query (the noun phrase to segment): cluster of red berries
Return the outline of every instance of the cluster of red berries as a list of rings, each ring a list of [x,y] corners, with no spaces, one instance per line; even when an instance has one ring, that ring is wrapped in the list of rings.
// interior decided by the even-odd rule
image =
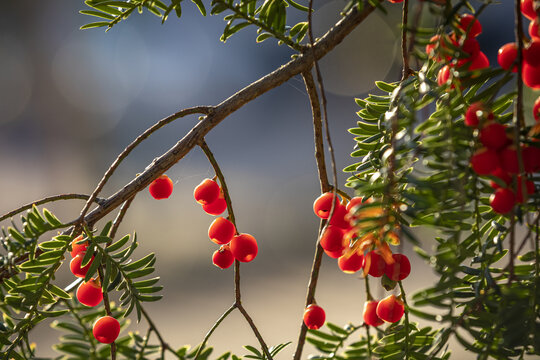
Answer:
[[[229,219],[222,217],[217,217],[211,224],[208,230],[208,235],[211,241],[221,246],[213,253],[212,260],[213,264],[222,269],[228,268],[233,264],[235,259],[241,262],[250,262],[257,256],[258,250],[257,240],[251,235],[246,233],[238,234],[235,226]],[[197,202],[202,205],[203,210],[210,215],[221,215],[227,208],[227,206],[222,189],[214,180],[206,178],[194,189],[194,197]]]
[[[457,18],[456,29],[458,30],[449,34],[436,35],[431,38],[429,43],[426,47],[426,54],[431,58],[437,62],[446,64],[438,71],[437,80],[440,87],[452,79],[453,69],[469,71],[477,70],[489,67],[489,61],[486,55],[480,50],[480,46],[476,38],[482,31],[482,26],[476,17],[470,14],[463,14]],[[455,52],[450,50],[450,46],[460,49],[458,58],[453,58],[450,54]]]
[[[369,300],[365,302],[363,316],[364,322],[368,325],[376,327],[382,325],[385,321],[392,323],[398,322],[404,314],[404,303],[399,298],[394,295],[389,295],[389,296],[379,301]]]
[[[472,155],[470,162],[472,169],[479,175],[490,175],[500,179],[499,183],[492,181],[491,185],[494,191],[490,199],[490,205],[495,212],[505,214],[512,210],[515,204],[524,202],[523,185],[529,196],[535,192],[535,187],[533,182],[520,175],[520,161],[517,150],[513,143],[512,138],[508,136],[506,126],[495,121],[494,115],[485,104],[478,102],[470,105],[465,114],[465,124],[470,127],[478,129],[478,140],[483,146]],[[540,148],[534,146],[522,145],[520,151],[524,171],[529,174],[540,170]],[[517,175],[517,190],[514,194],[512,175]]]
[[[523,63],[522,76],[525,85],[533,89],[540,89],[540,39],[539,22],[540,18],[534,8],[533,0],[521,0],[521,11],[523,15],[531,21],[528,29],[529,31],[530,39],[523,50],[522,55]],[[503,45],[498,52],[498,62],[501,67],[506,70],[517,71],[517,66],[516,61],[518,53],[518,45],[514,42]]]
[[[93,327],[93,335],[99,342],[109,344],[116,340],[120,332],[120,324],[116,319],[110,316],[105,316],[96,320]],[[93,261],[94,257],[92,257],[89,263],[85,266],[81,266],[88,247],[88,242],[83,240],[82,235],[72,241],[71,245],[72,249],[70,253],[73,258],[70,263],[70,271],[77,277],[84,278]],[[76,296],[79,302],[85,306],[94,307],[98,305],[103,299],[103,294],[100,281],[93,278],[86,282],[82,282],[77,289]]]

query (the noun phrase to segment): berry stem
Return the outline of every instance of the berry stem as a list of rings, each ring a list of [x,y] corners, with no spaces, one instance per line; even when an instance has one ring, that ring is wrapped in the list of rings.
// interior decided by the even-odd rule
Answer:
[[[402,81],[409,77],[413,72],[410,68],[409,63],[409,55],[407,43],[407,37],[408,15],[408,6],[409,0],[404,0],[402,10],[401,42],[402,58],[403,63],[402,74]]]
[[[193,360],[197,360],[200,354],[205,347],[208,340],[213,333],[221,323],[233,310],[237,308],[237,304],[235,303],[221,315],[208,332],[204,338],[200,346],[198,347],[197,352]]]

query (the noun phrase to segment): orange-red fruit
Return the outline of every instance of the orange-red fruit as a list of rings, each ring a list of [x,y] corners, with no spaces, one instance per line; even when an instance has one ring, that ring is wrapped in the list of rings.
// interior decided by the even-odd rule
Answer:
[[[411,266],[410,262],[406,256],[402,254],[393,254],[392,257],[394,259],[394,263],[390,265],[386,264],[385,269],[385,273],[387,277],[394,281],[400,281],[404,279],[409,275],[411,270]]]
[[[97,320],[94,324],[93,329],[93,335],[99,342],[107,344],[113,343],[117,338],[120,332],[120,325],[118,321],[114,318],[110,316],[103,316]]]
[[[523,70],[522,77],[525,84],[527,86],[533,89],[540,89],[540,67],[533,67],[526,63],[524,63],[523,66]]]
[[[368,325],[376,327],[383,324],[385,322],[377,316],[376,310],[378,303],[378,301],[366,301],[364,305],[363,318],[365,323]]]
[[[522,146],[522,154],[525,172],[530,173],[537,172],[540,168],[540,148],[533,146]]]
[[[499,152],[499,156],[501,168],[505,171],[511,174],[515,174],[519,173],[519,165],[517,153],[515,146],[507,146]]]
[[[381,277],[384,273],[386,264],[384,260],[380,255],[373,251],[370,251],[365,255],[363,267],[368,269],[368,274],[374,277]]]
[[[253,260],[257,255],[258,251],[258,247],[256,239],[250,234],[243,233],[238,235],[234,236],[229,245],[234,258],[241,262],[249,262]]]
[[[460,18],[458,27],[469,37],[475,37],[479,35],[482,31],[482,27],[479,21],[473,15],[469,14],[463,14]]]
[[[202,205],[209,204],[217,200],[220,194],[220,188],[218,184],[212,179],[206,178],[200,184],[195,187],[194,192],[194,197],[196,201]]]
[[[530,20],[536,19],[537,15],[537,14],[534,9],[533,0],[521,0],[521,10],[522,14]]]
[[[499,167],[494,171],[489,175],[491,175],[496,177],[502,180],[506,185],[507,187],[512,181],[512,179],[510,175]],[[493,189],[497,189],[501,187],[501,186],[494,181],[490,181],[490,185]]]
[[[496,170],[499,165],[499,158],[497,154],[494,150],[485,148],[481,148],[474,153],[471,158],[470,161],[471,166],[475,172],[479,175],[487,175]]]
[[[480,131],[479,135],[479,139],[483,145],[488,148],[497,150],[501,148],[507,144],[506,127],[499,123],[494,122],[490,122],[483,127]]]
[[[439,35],[434,35],[434,36],[430,38],[430,43],[426,45],[425,51],[428,56],[431,57],[435,56],[435,51],[436,47],[440,44],[441,38],[441,36]]]
[[[483,69],[489,67],[489,61],[486,55],[481,51],[475,55],[468,58],[458,60],[457,64],[458,68],[462,68],[461,70],[473,71]]]
[[[351,254],[346,254],[339,257],[338,261],[338,265],[341,270],[346,273],[352,274],[358,271],[362,268],[364,257],[361,253],[356,251]]]
[[[529,32],[530,37],[534,40],[540,40],[540,36],[539,23],[540,18],[535,18],[534,20],[530,22],[528,30]]]
[[[92,278],[88,282],[84,282],[79,285],[76,292],[76,296],[79,302],[84,305],[91,307],[97,306],[103,299],[103,294],[100,283]]]
[[[223,193],[220,193],[220,194],[216,200],[210,203],[202,205],[202,209],[208,214],[218,216],[216,215],[221,215],[227,208],[226,199],[225,201]]]
[[[437,77],[437,82],[439,86],[441,86],[445,84],[449,81],[451,72],[450,66],[448,65],[444,65],[439,71]]]
[[[529,44],[524,50],[523,54],[523,58],[524,62],[533,67],[538,67],[540,64],[540,40],[534,40],[529,43]]]
[[[535,102],[533,108],[533,116],[535,120],[535,121],[540,122],[540,97],[538,97]]]
[[[520,175],[517,178],[517,182],[516,201],[519,203],[524,203],[523,188],[523,179]],[[525,183],[525,188],[527,192],[528,195],[532,195],[535,191],[535,187],[534,182],[530,181],[531,180],[526,180]]]
[[[480,123],[480,119],[484,118],[486,120],[492,120],[494,117],[492,112],[485,106],[483,102],[477,102],[470,105],[467,109],[465,115],[465,124],[470,127],[477,128]]]
[[[72,257],[76,257],[79,253],[84,252],[86,251],[88,246],[88,242],[86,241],[80,244],[77,243],[84,238],[81,234],[71,242],[72,249],[70,253]]]
[[[85,255],[85,252],[82,252],[72,259],[70,263],[70,269],[73,274],[77,277],[79,277],[84,278],[86,275],[94,259],[93,255],[90,261],[86,266],[82,267],[81,268],[82,261]]]
[[[362,204],[362,197],[354,197],[347,203],[346,208],[347,212],[350,212],[352,208],[353,208],[358,205]],[[540,102],[539,103],[540,105]]]
[[[344,231],[340,227],[333,225],[328,225],[325,229],[321,236],[320,241],[321,247],[326,250],[330,252],[334,252],[343,251],[347,245],[346,240],[344,236]]]
[[[332,205],[332,203],[334,198],[334,207],[340,205],[339,199],[331,192],[326,192],[318,197],[314,202],[313,207],[314,213],[319,217],[323,219],[328,219]]]
[[[512,72],[517,72],[517,65],[511,66],[515,63],[518,53],[517,48],[517,44],[514,42],[508,43],[502,46],[498,51],[498,55],[497,59],[499,64],[503,69],[508,70],[512,67]]]
[[[231,241],[236,232],[236,229],[233,223],[227,219],[222,217],[217,217],[212,223],[209,228],[208,233],[210,240],[219,245],[227,244]]]
[[[305,308],[303,318],[304,322],[308,329],[316,330],[323,326],[325,322],[325,312],[323,308],[315,304],[311,304]]]
[[[336,251],[327,251],[327,250],[323,248],[324,252],[330,257],[336,259],[340,258],[343,254],[344,253],[344,249],[343,249]]]
[[[351,227],[350,222],[349,222],[347,217],[348,213],[345,206],[341,204],[337,204],[337,205],[334,210],[331,218],[329,222],[330,225],[334,225],[339,227],[343,229],[348,229]]]
[[[225,269],[230,267],[234,262],[235,258],[230,249],[229,245],[222,245],[219,249],[214,252],[212,257],[212,261],[214,265],[222,269]]]
[[[403,2],[403,0],[387,0],[391,3],[399,3]]]
[[[173,183],[171,179],[166,175],[162,175],[154,180],[149,186],[149,191],[152,197],[157,200],[164,199],[168,198],[172,193],[173,189]]]
[[[516,198],[513,191],[507,188],[499,188],[491,195],[490,200],[490,204],[493,210],[494,211],[500,214],[505,214],[511,211],[514,206],[516,202]]]
[[[377,316],[384,321],[394,323],[399,321],[402,317],[404,313],[404,306],[403,302],[394,295],[391,295],[381,300],[380,300],[377,306],[376,311]]]

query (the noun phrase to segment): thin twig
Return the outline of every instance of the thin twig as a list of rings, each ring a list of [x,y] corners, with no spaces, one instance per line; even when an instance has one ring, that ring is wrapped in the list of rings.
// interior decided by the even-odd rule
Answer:
[[[217,328],[221,323],[233,310],[237,308],[236,303],[235,303],[221,315],[208,332],[202,342],[200,346],[198,347],[197,352],[193,360],[197,360],[200,354],[201,353],[210,337]]]
[[[407,43],[407,38],[408,16],[408,6],[409,0],[404,0],[402,10],[402,32],[401,37],[402,59],[403,63],[402,76],[402,80],[406,79],[412,72],[409,65],[409,53]]]
[[[254,323],[252,319],[241,303],[240,303],[236,305],[238,309],[244,317],[250,326],[254,334],[258,340],[262,348],[262,349],[268,360],[273,360],[273,358],[269,351],[267,346],[263,338],[259,332],[258,329]]]
[[[113,224],[109,233],[109,237],[112,239],[114,238],[119,227],[126,213],[135,197],[135,196],[124,202],[124,203],[121,207],[119,212],[116,218],[114,219]]]

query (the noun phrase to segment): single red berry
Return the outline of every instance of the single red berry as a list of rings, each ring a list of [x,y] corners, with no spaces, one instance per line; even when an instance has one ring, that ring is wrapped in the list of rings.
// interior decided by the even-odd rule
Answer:
[[[517,177],[516,201],[521,204],[524,203],[523,189],[523,185],[525,185],[525,191],[526,189],[528,195],[531,195],[535,193],[535,186],[533,181],[527,180],[527,178],[525,178],[525,184],[523,184],[523,178],[520,176]]]
[[[249,262],[253,260],[257,255],[258,251],[258,247],[256,239],[250,234],[243,233],[238,235],[234,236],[229,245],[234,258],[241,262]]]
[[[533,0],[521,0],[521,10],[522,14],[530,20],[536,19],[537,15],[537,14],[534,8]]]
[[[515,174],[519,173],[519,165],[517,153],[515,146],[507,146],[499,152],[499,157],[501,168],[505,171],[511,174]]]
[[[330,257],[336,259],[340,258],[344,253],[344,249],[343,249],[336,251],[328,251],[323,248],[324,252]]]
[[[529,44],[524,50],[523,54],[523,58],[524,62],[533,67],[537,67],[540,66],[540,40],[534,40],[529,43]]]
[[[387,277],[394,281],[400,281],[406,278],[410,273],[411,269],[411,265],[409,259],[403,254],[393,254],[392,257],[394,259],[394,263],[390,265],[386,263],[385,269],[385,273]]]
[[[92,278],[88,282],[84,282],[79,285],[76,292],[76,296],[79,302],[84,305],[91,307],[97,306],[103,299],[103,294],[100,283],[96,280]]]
[[[83,267],[81,267],[82,261],[85,255],[85,252],[82,252],[72,259],[70,263],[70,269],[73,274],[77,277],[84,278],[86,275],[94,259],[93,255],[89,263]]]
[[[87,241],[80,243],[79,242],[83,239],[83,235],[80,235],[71,242],[71,245],[72,249],[70,253],[72,257],[76,257],[79,253],[87,251],[88,243]]]
[[[479,175],[487,175],[496,170],[499,165],[499,158],[497,154],[494,150],[486,148],[481,148],[474,153],[471,157],[470,162],[471,166],[475,172]]]
[[[540,40],[540,35],[539,22],[540,18],[535,18],[534,20],[530,22],[528,29],[531,39],[536,40]]]
[[[518,52],[517,45],[516,42],[508,43],[502,46],[498,51],[498,55],[497,59],[499,64],[504,70],[509,70],[512,66],[512,72],[517,72],[517,65],[513,64],[517,61],[516,60]]]
[[[510,175],[505,171],[499,167],[497,169],[493,171],[490,175],[491,175],[498,178],[502,180],[506,185],[505,187],[509,185],[512,181],[512,179]],[[493,189],[497,189],[501,187],[501,186],[494,181],[490,181],[490,185]]]
[[[212,223],[209,228],[208,233],[210,240],[219,245],[227,244],[231,241],[236,232],[236,229],[233,223],[227,219],[222,217],[217,217]]]
[[[378,303],[378,301],[366,301],[364,305],[363,317],[364,321],[367,325],[376,327],[381,325],[385,322],[377,316],[376,310]]]
[[[173,189],[173,183],[171,179],[166,175],[162,175],[154,180],[149,186],[149,191],[152,197],[157,200],[164,199],[168,198],[172,193]]]
[[[438,46],[440,46],[441,42],[441,36],[439,35],[434,35],[434,36],[430,38],[430,40],[429,44],[426,45],[425,51],[426,53],[430,58],[435,56],[436,55],[435,51]]]
[[[481,129],[479,133],[479,139],[484,146],[488,148],[496,150],[504,147],[507,143],[508,139],[506,133],[506,127],[499,123],[494,122],[490,122]]]
[[[330,252],[334,252],[343,251],[346,247],[348,245],[344,236],[344,232],[341,228],[334,225],[328,225],[324,230],[320,238],[320,244],[322,248]]]
[[[210,204],[215,201],[219,197],[220,193],[220,187],[213,179],[205,178],[200,184],[195,187],[194,192],[194,197],[196,201],[202,205]]]
[[[311,304],[305,308],[303,318],[304,322],[308,329],[316,330],[323,326],[325,322],[325,312],[323,308],[315,304]]]
[[[487,108],[483,102],[477,102],[470,105],[467,109],[465,115],[465,124],[470,127],[477,128],[482,120],[483,123],[488,120],[492,120],[494,117],[493,113]]]
[[[489,61],[486,55],[481,51],[474,56],[467,58],[458,60],[457,65],[462,70],[473,71],[483,69],[489,67]]]
[[[212,261],[214,265],[222,269],[225,269],[230,267],[234,262],[235,258],[230,249],[229,245],[222,245],[219,249],[214,252],[212,257]]]
[[[540,67],[533,67],[529,65],[525,62],[523,65],[522,73],[522,77],[525,84],[527,86],[531,88],[536,90],[540,89]]]
[[[399,3],[403,2],[403,0],[387,0],[391,3]]]
[[[347,211],[345,206],[341,204],[338,204],[334,209],[332,216],[329,222],[330,225],[334,225],[339,227],[343,229],[348,229],[351,227],[350,223],[348,219],[348,211]]]
[[[393,323],[397,322],[401,319],[404,314],[404,303],[394,295],[391,295],[381,300],[380,300],[377,306],[376,311],[377,316],[384,321]]]
[[[334,202],[334,207],[340,206],[339,198],[334,196],[333,192],[326,192],[318,197],[314,202],[313,207],[314,213],[319,217],[323,219],[328,219],[332,205],[332,202]]]
[[[460,16],[458,27],[465,33],[467,37],[475,37],[479,35],[482,31],[482,26],[478,20],[474,15],[470,14],[464,14]]]
[[[97,320],[94,324],[93,329],[93,335],[99,342],[107,344],[113,343],[117,338],[120,332],[120,325],[118,321],[114,318],[110,316],[103,316]]]
[[[540,170],[540,148],[533,146],[522,146],[522,154],[524,166],[525,173],[531,173],[536,172]]]
[[[535,120],[535,121],[540,122],[540,97],[538,97],[535,102],[533,108],[533,116]]]
[[[362,204],[363,203],[362,198],[363,197],[354,197],[347,203],[346,208],[346,209],[349,213],[355,206]],[[540,102],[539,103],[540,105]]]
[[[381,277],[384,273],[386,264],[383,258],[377,253],[373,251],[369,251],[364,258],[363,269],[370,275],[374,277]]]
[[[454,34],[449,38],[454,46],[461,48],[462,51],[470,57],[475,57],[480,51],[480,45],[478,41],[474,38],[469,37],[463,38],[459,38]]]
[[[202,205],[202,209],[208,214],[218,216],[216,215],[221,215],[227,208],[227,204],[225,199],[223,193],[221,192],[218,198],[214,201],[210,203]]]
[[[350,274],[354,273],[358,271],[362,268],[364,257],[360,252],[355,251],[351,254],[345,254],[338,258],[338,265],[341,270],[346,273]]]
[[[498,188],[490,197],[490,204],[493,210],[494,211],[500,214],[505,214],[511,211],[514,206],[516,202],[516,198],[513,191],[507,188]]]
[[[451,70],[449,65],[444,65],[439,71],[437,77],[437,82],[439,86],[441,86],[447,83],[450,79],[451,74]]]

